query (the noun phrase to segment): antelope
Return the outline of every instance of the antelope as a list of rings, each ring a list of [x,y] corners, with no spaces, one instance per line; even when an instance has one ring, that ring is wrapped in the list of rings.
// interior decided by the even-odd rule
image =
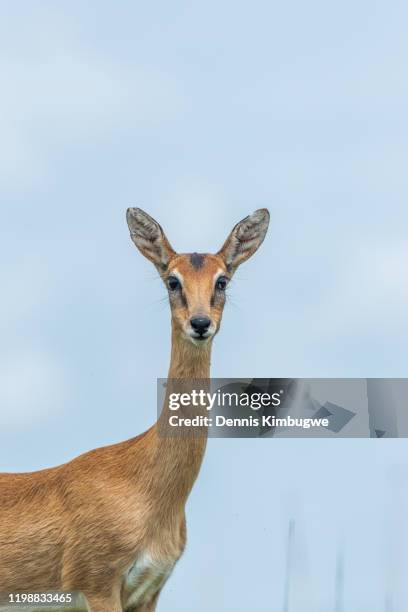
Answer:
[[[179,438],[160,436],[157,421],[149,430],[129,440],[89,451],[60,466],[29,473],[0,473],[0,592],[22,592],[77,591],[83,594],[89,612],[155,612],[160,592],[186,545],[185,504],[199,472],[206,446],[206,435]],[[168,379],[209,379],[212,340],[220,327],[227,285],[238,266],[252,256],[264,240],[269,222],[268,209],[259,209],[235,225],[222,247],[216,254],[179,254],[174,251],[159,224],[139,207],[127,210],[127,221],[132,241],[143,255],[154,264],[168,291],[171,314],[171,356]]]

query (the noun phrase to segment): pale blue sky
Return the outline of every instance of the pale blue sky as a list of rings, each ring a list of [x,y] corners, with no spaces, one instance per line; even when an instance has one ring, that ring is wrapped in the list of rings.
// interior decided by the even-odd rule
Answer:
[[[237,273],[213,355],[214,376],[394,376],[407,376],[408,151],[407,4],[402,2],[218,2],[141,3],[21,1],[0,3],[0,171],[1,222],[0,470],[32,470],[60,463],[87,449],[128,438],[148,427],[155,417],[155,379],[167,373],[169,346],[169,315],[164,292],[153,268],[136,251],[128,237],[124,209],[138,204],[161,222],[176,250],[217,250],[236,220],[264,205],[271,211],[271,230],[260,252]],[[279,610],[282,602],[283,547],[289,515],[298,521],[296,589],[304,612],[326,612],[331,604],[336,545],[344,539],[347,554],[347,612],[381,612],[384,589],[396,589],[396,612],[406,609],[407,533],[398,531],[397,507],[406,516],[408,501],[399,483],[406,481],[408,443],[403,441],[292,440],[216,440],[210,441],[207,458],[188,507],[190,537],[188,549],[164,593],[158,609],[171,612],[235,612]]]

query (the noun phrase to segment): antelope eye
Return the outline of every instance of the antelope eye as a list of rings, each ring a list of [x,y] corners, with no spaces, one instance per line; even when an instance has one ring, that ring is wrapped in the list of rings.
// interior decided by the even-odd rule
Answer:
[[[171,291],[174,291],[180,288],[181,286],[180,282],[176,277],[172,276],[171,275],[168,279],[168,286]]]
[[[224,291],[226,288],[228,280],[226,277],[221,276],[221,277],[218,278],[216,282],[216,288],[221,291]]]

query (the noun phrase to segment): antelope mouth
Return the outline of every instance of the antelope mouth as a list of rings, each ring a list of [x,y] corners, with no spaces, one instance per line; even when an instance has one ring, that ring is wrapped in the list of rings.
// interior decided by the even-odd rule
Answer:
[[[188,339],[194,344],[198,346],[203,345],[215,335],[212,331],[208,331],[201,335],[194,332],[191,332],[187,333]]]

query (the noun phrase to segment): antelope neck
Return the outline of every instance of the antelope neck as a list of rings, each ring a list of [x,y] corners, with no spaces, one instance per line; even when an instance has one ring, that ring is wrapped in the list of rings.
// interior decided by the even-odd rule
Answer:
[[[171,358],[168,377],[170,379],[208,379],[210,375],[210,360],[211,356],[212,340],[211,340],[203,346],[196,346],[189,340],[185,338],[173,327],[172,334],[172,339]]]
[[[179,508],[182,512],[188,496],[199,472],[205,451],[207,438],[207,429],[184,428],[181,438],[168,433],[163,433],[162,425],[169,432],[168,424],[168,398],[171,379],[183,379],[187,381],[198,379],[208,379],[210,372],[211,341],[202,347],[196,346],[187,339],[183,338],[173,328],[172,335],[171,359],[168,377],[169,382],[162,412],[155,426],[150,431],[154,436],[154,452],[150,469],[153,473],[150,480],[152,486],[159,495],[162,502],[161,512],[165,513],[170,508]]]

